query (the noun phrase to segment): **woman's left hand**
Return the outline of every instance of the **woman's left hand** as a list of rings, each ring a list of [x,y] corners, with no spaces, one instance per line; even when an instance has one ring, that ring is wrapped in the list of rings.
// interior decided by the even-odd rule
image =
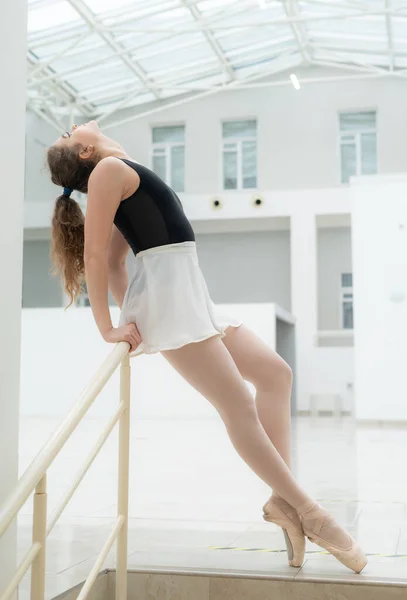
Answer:
[[[126,341],[131,345],[130,352],[135,351],[142,341],[140,333],[135,323],[130,323],[119,327],[111,329],[107,332],[103,336],[106,341],[110,343],[117,343],[122,341]]]

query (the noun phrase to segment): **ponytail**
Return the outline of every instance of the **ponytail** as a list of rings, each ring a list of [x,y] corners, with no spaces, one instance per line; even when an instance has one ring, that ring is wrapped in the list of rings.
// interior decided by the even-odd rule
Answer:
[[[78,203],[65,193],[57,198],[52,219],[52,235],[51,258],[53,265],[52,273],[55,275],[61,275],[63,280],[64,288],[70,299],[67,309],[76,300],[82,289],[82,285],[85,280],[84,255],[84,215]]]
[[[86,194],[88,190],[88,180],[99,158],[98,155],[92,159],[83,160],[78,157],[82,146],[78,144],[68,146],[55,144],[47,150],[47,161],[53,183],[64,188],[63,194],[57,198],[52,219],[52,238],[51,259],[53,263],[52,274],[62,276],[64,288],[70,299],[67,309],[74,302],[82,290],[82,285],[85,280],[84,253],[84,226],[85,218],[79,205],[70,195],[74,189]]]

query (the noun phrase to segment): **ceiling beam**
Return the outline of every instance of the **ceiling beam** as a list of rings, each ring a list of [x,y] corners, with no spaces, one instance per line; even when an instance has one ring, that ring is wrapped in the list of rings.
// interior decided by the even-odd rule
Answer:
[[[148,2],[139,3],[137,4],[127,3],[119,8],[98,13],[98,17],[102,20],[106,20],[122,22],[127,22],[130,20],[133,22],[142,20],[157,15],[162,15],[172,10],[179,8],[179,0],[148,0]]]
[[[138,11],[134,4],[97,14],[91,11],[84,0],[67,0],[83,20],[80,24],[49,28],[29,36],[29,102],[56,125],[55,120],[65,119],[65,112],[74,109],[84,115],[101,113],[100,118],[105,120],[115,112],[131,105],[132,100],[146,106],[150,92],[158,101],[165,92],[167,96],[153,112],[199,97],[244,86],[242,74],[248,66],[253,73],[252,63],[277,59],[273,64],[274,74],[292,66],[281,67],[293,53],[305,63],[319,65],[326,64],[379,77],[389,73],[404,78],[407,74],[396,68],[397,56],[402,60],[405,51],[394,50],[394,19],[406,20],[400,3],[384,0],[380,11],[372,9],[368,0],[362,3],[355,0],[308,0],[309,8],[301,13],[299,0],[269,0],[269,4],[281,7],[276,16],[255,9],[256,2],[240,1],[208,11],[200,11],[197,0],[150,0]],[[260,28],[274,26],[275,33],[270,40],[226,52],[223,47],[227,47],[226,37],[240,33],[244,41],[246,31],[255,34]],[[379,16],[386,26],[382,36],[346,33],[346,21],[363,24],[371,21],[370,16]],[[103,69],[109,60],[112,66],[125,64],[127,68],[122,78],[103,80],[103,72],[93,78],[87,75]],[[94,51],[88,63],[81,61],[79,67],[74,67],[67,57],[82,50],[85,57],[88,49]],[[204,36],[212,52],[200,60],[188,59],[192,48],[205,46]],[[171,50],[183,53],[186,57],[179,65],[167,66],[166,55]],[[53,0],[30,1],[30,10],[57,3]],[[310,42],[308,31],[312,24],[327,21],[323,32],[316,28]],[[56,73],[52,62],[67,58],[67,68]],[[142,36],[146,32],[159,32],[157,44],[147,45],[148,36]],[[344,34],[329,30],[329,24],[340,20]],[[111,48],[112,56],[100,58],[97,48]],[[180,19],[172,19],[172,11],[185,7]],[[258,64],[259,77],[266,77],[265,64]],[[234,88],[225,87],[226,83],[234,82],[241,76]],[[41,47],[41,61],[35,54],[36,47]],[[154,19],[155,15],[166,13],[164,19]],[[149,62],[148,72],[142,66],[147,58]],[[374,51],[381,44],[382,51]],[[233,19],[234,14],[244,18]],[[56,110],[49,110],[53,103]],[[171,45],[167,49],[166,38]],[[319,54],[322,60],[314,59]],[[97,43],[92,45],[96,35]]]
[[[197,71],[212,63],[216,58],[210,53],[207,58],[182,64],[169,69],[168,68],[154,73],[155,78],[159,77],[160,87],[162,90],[170,88],[178,87],[179,80],[185,77],[185,72],[194,67]],[[271,53],[276,58],[283,56],[287,53],[292,53],[293,48],[278,50],[278,44],[273,43],[277,40],[270,40],[248,46],[235,49],[230,52],[230,59],[237,60],[243,55],[248,59],[263,59],[266,52]],[[99,96],[102,102],[106,99],[117,96],[117,82],[107,82],[101,81],[100,85],[81,87],[81,97],[88,98],[89,104],[95,104],[94,92],[100,89],[107,92],[111,89],[116,89],[116,93],[111,94],[106,93]],[[94,73],[103,68],[107,61],[116,60],[116,55],[112,55],[111,57],[99,59],[83,66],[79,73]],[[41,82],[57,78],[61,79],[72,73],[77,73],[77,69],[71,69],[57,74],[53,74],[39,80]],[[141,82],[134,86],[130,78],[125,81],[121,82],[121,87],[131,84],[131,90],[140,91]],[[146,51],[140,54],[144,58],[161,55],[156,51]],[[288,41],[292,38],[288,37],[281,40],[281,44]],[[34,88],[35,81],[30,87],[30,90]],[[123,93],[127,94],[129,90],[123,90]],[[166,74],[165,81],[161,76]],[[182,49],[182,43],[177,47]],[[168,75],[172,74],[169,82]]]
[[[367,79],[378,79],[386,76],[386,74],[373,73],[369,73],[364,73],[352,74],[335,76],[305,77],[301,77],[301,86],[306,84],[345,81]],[[267,87],[279,87],[292,86],[292,81],[288,78],[283,80],[274,80],[267,82],[245,84],[238,86],[238,89],[255,89]]]
[[[341,62],[340,59],[329,55],[325,58],[321,58],[313,59],[312,62],[313,65],[322,66],[326,66],[338,69],[346,70],[351,71],[355,71],[363,73],[375,75],[378,77],[384,77],[389,75],[390,71],[387,69],[383,69],[370,65],[356,64],[358,63],[351,64],[345,61]],[[395,71],[392,75],[396,75]]]
[[[365,5],[361,4],[360,0],[314,0],[307,0],[308,3],[312,5],[316,5],[324,7],[335,8],[340,8],[353,9],[363,13],[369,12],[368,3],[367,1]]]
[[[76,37],[71,43],[64,47],[58,52],[51,57],[44,61],[39,60],[29,74],[29,81],[38,73],[42,71],[51,65],[51,63],[66,55],[70,50],[78,47],[84,39],[85,39],[89,36],[89,32],[88,32]]]
[[[297,43],[304,62],[308,64],[311,60],[311,56],[308,49],[308,36],[304,24],[301,22],[297,22],[291,21],[290,25]],[[283,7],[285,12],[288,19],[295,17],[297,18],[301,18],[301,16],[296,0],[283,0]]]
[[[137,96],[141,95],[145,92],[137,93],[133,90],[129,90],[125,93],[128,94],[119,102],[109,109],[102,113],[95,118],[99,125],[109,117],[120,110],[124,109],[133,101],[137,98]]]
[[[218,86],[206,91],[195,94],[190,94],[174,100],[167,103],[163,102],[153,108],[151,108],[137,114],[137,113],[123,119],[105,125],[105,129],[131,122],[147,116],[161,112],[173,107],[179,106],[190,102],[233,89],[238,89],[239,85],[243,83],[252,81],[281,72],[301,64],[301,59],[292,57],[294,60],[282,63],[278,68],[275,64],[272,68],[259,73],[253,74],[241,79],[236,79],[226,84]]]
[[[345,43],[354,41],[364,43],[377,43],[383,45],[387,42],[387,36],[386,34],[382,36],[378,35],[364,34],[365,35],[353,34],[344,32],[332,31],[328,30],[324,32],[322,31],[314,31],[313,36],[314,40],[323,39],[328,39],[330,43],[333,40],[343,40]],[[310,42],[311,47],[314,42]],[[407,39],[404,43],[407,45]]]
[[[372,63],[362,61],[354,57],[353,53],[348,53],[343,51],[339,53],[329,50],[325,50],[328,60],[331,60],[343,65],[344,64],[349,66],[344,68],[350,68],[353,66],[362,69],[366,72],[386,73],[388,68],[382,68]]]
[[[116,52],[119,53],[124,49],[115,39],[113,35],[109,32],[104,30],[102,24],[98,21],[93,13],[82,0],[68,0],[69,3],[93,30],[98,35],[103,39],[106,44]],[[148,90],[152,92],[157,99],[160,99],[159,91],[156,86],[149,78],[145,70],[140,66],[136,60],[130,58],[126,55],[119,56],[124,63],[143,83]]]
[[[394,52],[393,33],[392,26],[391,11],[392,7],[391,4],[391,0],[386,0],[386,26],[388,42],[389,66],[390,71],[394,71],[395,59]]]
[[[252,29],[274,26],[274,25],[301,24],[323,21],[332,21],[352,19],[358,20],[370,16],[383,16],[383,10],[372,10],[366,13],[358,12],[352,12],[322,15],[320,12],[318,15],[295,17],[290,17],[284,16],[275,18],[259,20],[255,22],[249,21],[247,23],[233,24],[210,24],[211,32],[231,30],[237,33]],[[141,29],[132,27],[131,22],[120,26],[113,23],[110,27],[110,31],[125,33],[159,33],[172,32],[174,35],[196,33],[196,25],[192,26],[184,26],[172,27],[168,26],[160,27],[148,26]],[[397,16],[401,17],[405,16],[397,13]]]
[[[201,12],[195,4],[191,4],[188,0],[181,0],[182,4],[189,10],[195,21],[199,26],[207,41],[219,60],[223,71],[229,76],[230,81],[235,79],[235,73],[227,57],[219,43],[203,18]]]
[[[45,86],[38,83],[36,87],[40,94],[42,107],[46,112],[48,109],[46,95],[48,94],[50,101],[54,97],[58,99],[59,102],[70,105],[75,103],[75,93],[71,90],[67,84],[61,84],[52,82],[48,82]],[[27,58],[27,72],[28,74],[37,67],[37,62],[31,52],[29,50]],[[85,105],[77,109],[84,114],[86,114],[86,110],[89,109],[89,104],[86,109]],[[41,67],[45,72],[49,72],[49,67]],[[40,69],[39,74],[43,71]],[[54,104],[55,100],[53,100]]]
[[[31,87],[51,81],[60,82],[71,75],[75,75],[90,74],[104,68],[108,62],[116,61],[121,64],[120,57],[128,51],[123,51],[123,53],[113,54],[107,57],[102,57],[88,63],[85,63],[79,68],[75,66],[69,69],[59,72],[52,72],[38,80],[29,81],[29,87]]]
[[[35,10],[39,8],[43,8],[45,6],[49,5],[56,4],[56,0],[32,0],[29,4],[29,10]]]
[[[356,20],[371,16],[383,16],[385,10],[352,11],[324,14],[319,13],[314,15],[289,17],[285,16],[268,19],[263,19],[256,22],[251,22],[232,25],[231,24],[211,22],[210,27],[211,31],[222,31],[231,30],[235,32],[276,25],[285,25],[293,23],[303,23],[352,19]],[[158,27],[148,26],[135,28],[128,19],[123,19],[123,23],[112,23],[110,26],[98,25],[100,31],[144,34],[142,33],[170,33],[174,36],[180,34],[188,34],[196,32],[196,24],[192,23],[188,26],[184,25],[175,27],[167,26]],[[55,30],[47,31],[46,35],[38,36],[29,36],[28,41],[29,46],[33,49],[55,43],[56,40],[60,42],[64,41],[68,41],[83,32],[83,27],[76,26],[76,28],[63,31],[60,32],[56,38]],[[394,8],[391,14],[403,18],[407,18],[407,16],[397,11],[399,10]]]
[[[331,76],[309,77],[301,78],[301,85],[334,82],[370,79],[377,79],[391,77],[407,76],[407,71],[395,72],[385,71],[381,73],[377,72],[368,72],[361,68],[357,69],[344,65],[339,65],[335,63],[329,63],[325,61],[314,60],[312,64],[324,66],[328,66],[339,68],[344,70],[349,69],[358,73],[354,75],[350,74],[346,75]],[[279,80],[274,80],[257,83],[246,83],[243,81],[232,89],[255,89],[271,87],[288,87],[293,85],[289,79],[283,79]],[[205,87],[201,85],[194,89],[192,88],[179,88],[185,92],[203,92],[214,88]],[[60,128],[46,118],[43,118],[59,132]],[[29,108],[38,113],[34,106],[29,105]],[[66,115],[69,116],[70,112],[66,106]],[[229,88],[223,88],[223,91],[229,91]],[[42,114],[38,116],[45,117]],[[196,99],[195,95],[192,99]],[[101,116],[105,116],[104,112]]]
[[[35,106],[32,102],[27,102],[27,107],[28,109],[33,111],[37,116],[50,125],[57,131],[61,133],[61,129],[58,123],[56,122],[39,108]]]
[[[204,73],[202,65],[198,69],[197,66],[200,63],[194,62],[195,68],[190,65],[190,69],[187,73],[183,72],[179,73],[175,79],[171,79],[166,81],[162,81],[162,87],[167,91],[173,91],[178,90],[180,95],[184,92],[189,92],[211,90],[219,87],[219,84],[212,84],[201,82],[198,80],[194,83],[187,83],[179,82],[179,78],[183,79],[187,78],[190,74],[192,72],[196,73],[198,71]],[[97,105],[118,97],[117,91],[113,93],[109,93],[109,90],[115,86],[110,84],[107,86],[101,86],[100,89],[104,92],[96,97],[92,96],[89,96],[91,102]],[[122,92],[127,95],[133,93],[145,91],[131,85],[131,81],[125,82],[130,86]],[[287,56],[292,55],[293,51],[285,51],[271,57],[273,58],[283,59]],[[86,91],[82,94],[86,96]],[[121,103],[121,99],[116,102]]]
[[[96,59],[86,63],[82,63],[81,70],[82,72],[107,61],[115,58],[124,54],[137,53],[138,59],[148,59],[156,57],[161,57],[163,53],[162,49],[157,49],[149,42],[141,44],[139,43],[128,47],[120,52],[114,54],[110,57],[104,57]],[[182,41],[182,37],[178,38],[180,41],[174,44],[174,36],[172,32],[171,35],[166,35],[155,42],[158,44],[171,40],[171,50],[185,49],[199,45],[203,42],[195,39],[185,44]],[[67,70],[61,71],[57,73],[52,73],[45,77],[40,79],[41,82],[54,79],[58,80],[78,71],[78,67],[74,67]],[[72,52],[65,52],[64,57],[69,57],[85,53],[87,48],[83,47]],[[234,30],[221,31],[219,35],[222,39],[234,34]],[[268,44],[288,41],[292,38],[287,37],[271,40]],[[92,46],[92,50],[96,50],[105,46],[102,39],[98,45]],[[229,51],[229,58],[236,52],[244,51],[244,48]],[[254,47],[252,43],[248,48]]]
[[[66,105],[76,105],[76,92],[68,83],[61,81],[62,82],[50,80],[44,83],[40,81],[38,81],[34,78],[33,82],[28,86],[28,91],[37,89],[41,97],[46,97],[47,95],[50,100],[55,97],[60,102]],[[89,102],[85,102],[78,110],[84,115],[93,114],[93,108]],[[28,66],[27,73],[30,74],[30,67],[35,67],[36,63],[29,55],[28,60]],[[43,73],[49,73],[50,66],[39,72],[39,74]]]
[[[348,55],[350,53],[372,55],[376,55],[381,54],[386,58],[388,53],[383,50],[379,51],[371,47],[367,48],[358,47],[354,45],[348,44],[348,47],[342,46],[338,44],[336,45],[334,40],[332,43],[315,43],[311,44],[311,47],[316,50],[323,50],[332,51],[338,53],[344,52]],[[398,56],[403,57],[407,56],[407,47],[406,49],[394,51],[394,56]]]
[[[28,38],[29,44],[33,47],[38,47],[55,41],[55,27],[47,27],[47,28],[35,33],[29,34]],[[162,0],[157,0],[154,2],[150,0],[148,4],[148,11],[138,10],[138,18],[130,19],[133,22],[146,17],[147,16],[154,16],[154,14],[161,14],[164,12],[162,6]],[[99,18],[107,18],[111,19],[117,17],[116,22],[129,22],[129,4],[127,6],[115,11],[104,12],[98,15]],[[71,35],[77,35],[80,28],[77,23],[72,25],[67,25],[62,27],[60,33],[70,39]],[[173,8],[177,6],[177,1],[173,0]],[[31,9],[31,3],[28,8]],[[40,0],[44,2],[48,0]]]

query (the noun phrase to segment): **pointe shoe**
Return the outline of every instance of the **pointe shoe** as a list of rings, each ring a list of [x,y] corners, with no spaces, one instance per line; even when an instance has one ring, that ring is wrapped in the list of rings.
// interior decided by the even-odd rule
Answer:
[[[310,541],[318,545],[326,550],[330,553],[341,563],[356,573],[360,573],[367,564],[367,558],[355,540],[348,534],[349,540],[349,544],[346,548],[342,548],[327,541],[319,535],[324,525],[335,522],[334,518],[317,503],[308,503],[297,509],[300,516],[304,533]],[[308,528],[304,525],[304,520],[308,521],[312,519],[313,523],[312,529]]]
[[[265,521],[272,522],[282,528],[286,542],[289,565],[293,567],[301,567],[304,561],[305,549],[305,539],[298,513],[287,503],[282,498],[272,496],[263,507],[263,517]]]

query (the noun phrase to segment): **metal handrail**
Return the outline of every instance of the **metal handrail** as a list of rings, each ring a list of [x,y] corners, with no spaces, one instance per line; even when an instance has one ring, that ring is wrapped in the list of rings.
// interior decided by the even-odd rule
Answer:
[[[98,573],[113,543],[117,538],[116,600],[127,600],[127,542],[128,520],[129,457],[130,397],[130,376],[129,343],[119,342],[98,370],[66,417],[18,481],[16,487],[6,500],[0,511],[0,537],[3,535],[34,490],[33,533],[33,543],[0,596],[0,600],[8,600],[16,590],[22,578],[31,565],[31,600],[45,600],[45,573],[46,539],[115,426],[119,421],[119,467],[118,490],[118,514],[116,523],[79,595],[78,600],[86,599],[96,579]],[[74,481],[65,494],[49,522],[47,524],[47,489],[46,478],[48,469],[79,424],[105,385],[110,379],[120,364],[120,402]]]

